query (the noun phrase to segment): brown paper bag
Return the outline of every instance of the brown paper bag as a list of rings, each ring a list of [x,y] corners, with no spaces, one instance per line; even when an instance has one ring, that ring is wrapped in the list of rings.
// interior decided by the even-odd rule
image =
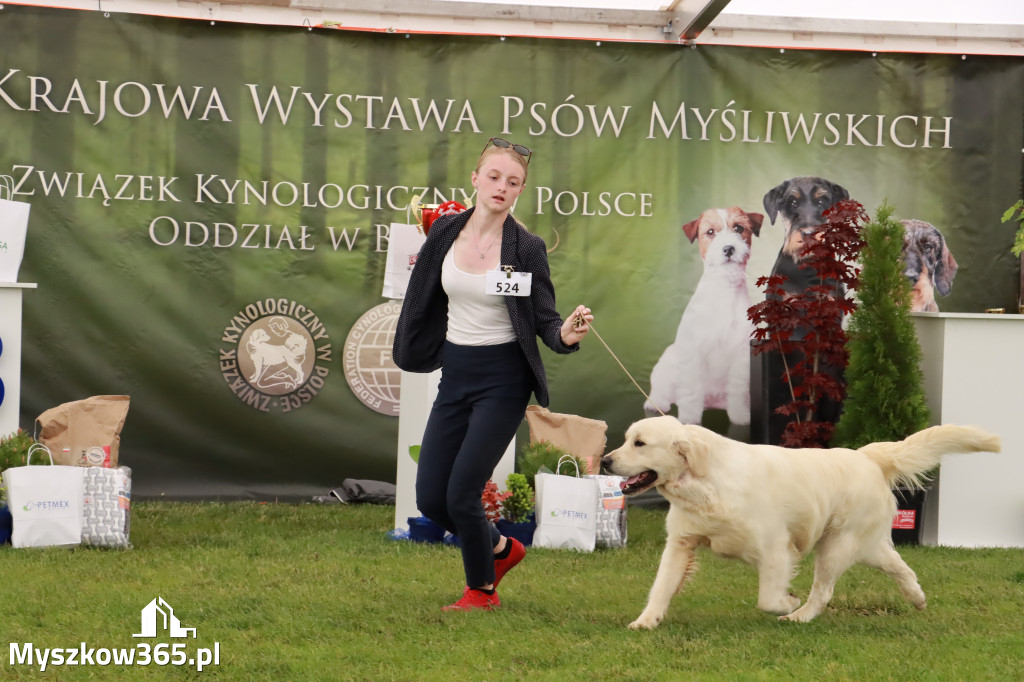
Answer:
[[[562,449],[587,463],[588,469],[587,474],[597,474],[600,470],[600,460],[605,451],[607,423],[603,421],[591,419],[569,414],[553,413],[546,408],[536,405],[529,405],[526,411],[526,418],[529,428],[530,442],[546,441]]]
[[[41,428],[38,440],[50,449],[55,464],[78,466],[97,466],[113,468],[118,466],[120,434],[128,411],[130,397],[125,395],[96,396],[63,404],[45,411],[36,420]]]

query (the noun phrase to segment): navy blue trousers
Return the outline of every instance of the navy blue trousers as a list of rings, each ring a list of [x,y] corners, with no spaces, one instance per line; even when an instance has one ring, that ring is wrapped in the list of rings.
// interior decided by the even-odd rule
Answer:
[[[416,489],[417,506],[422,514],[459,537],[467,586],[477,588],[495,581],[493,551],[501,536],[484,513],[481,497],[483,489],[523,420],[532,389],[532,373],[517,342],[490,346],[459,346],[446,341],[443,352],[443,365],[438,394],[427,421],[418,462]]]

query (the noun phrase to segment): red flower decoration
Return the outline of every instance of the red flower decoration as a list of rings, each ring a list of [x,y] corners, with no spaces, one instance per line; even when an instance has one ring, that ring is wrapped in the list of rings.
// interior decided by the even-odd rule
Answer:
[[[450,200],[436,206],[432,205],[421,205],[416,209],[419,211],[420,227],[424,235],[428,234],[431,226],[435,219],[443,215],[447,215],[456,214],[466,210],[466,207],[454,200]]]
[[[437,209],[437,216],[443,215],[456,214],[466,210],[465,206],[454,200],[449,200],[439,205]]]

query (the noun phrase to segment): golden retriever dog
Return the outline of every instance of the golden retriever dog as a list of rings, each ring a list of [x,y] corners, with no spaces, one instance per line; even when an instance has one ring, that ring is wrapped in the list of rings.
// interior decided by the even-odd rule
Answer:
[[[629,496],[654,487],[670,502],[665,550],[645,609],[629,627],[653,629],[663,620],[671,599],[696,570],[695,549],[706,544],[717,555],[742,560],[759,570],[758,608],[791,621],[808,622],[818,615],[831,599],[835,582],[852,564],[859,563],[879,568],[897,582],[904,597],[919,610],[927,602],[914,573],[895,550],[891,538],[891,525],[897,506],[891,489],[896,485],[919,486],[925,473],[939,464],[944,453],[1000,452],[1000,438],[972,427],[949,425],[930,427],[899,442],[872,443],[859,449],[791,449],[733,441],[697,425],[686,425],[671,417],[652,417],[635,422],[627,431],[625,443],[601,460],[610,473],[627,477],[622,491]],[[799,558],[815,551],[814,581],[806,604],[788,592]]]

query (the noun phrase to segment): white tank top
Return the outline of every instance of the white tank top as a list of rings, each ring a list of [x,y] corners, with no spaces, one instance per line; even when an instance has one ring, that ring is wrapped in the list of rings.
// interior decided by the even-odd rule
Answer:
[[[516,340],[516,334],[511,324],[504,296],[485,294],[486,275],[465,273],[458,268],[454,261],[454,244],[446,255],[442,267],[441,283],[448,297],[448,311],[447,340],[457,345],[472,346],[498,345]]]

